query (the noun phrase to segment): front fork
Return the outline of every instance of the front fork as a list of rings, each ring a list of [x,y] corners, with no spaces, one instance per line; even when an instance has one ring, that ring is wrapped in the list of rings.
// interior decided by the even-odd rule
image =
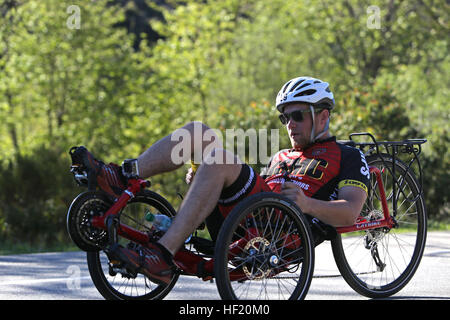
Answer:
[[[134,229],[125,225],[121,224],[119,218],[121,210],[127,205],[128,201],[132,198],[141,190],[150,185],[149,181],[138,179],[130,179],[128,189],[124,191],[111,208],[102,216],[95,216],[91,218],[91,226],[101,229],[107,230],[108,236],[108,245],[112,245],[118,241],[118,237],[119,235],[130,240],[144,245],[149,242],[149,238],[147,234],[143,232]]]

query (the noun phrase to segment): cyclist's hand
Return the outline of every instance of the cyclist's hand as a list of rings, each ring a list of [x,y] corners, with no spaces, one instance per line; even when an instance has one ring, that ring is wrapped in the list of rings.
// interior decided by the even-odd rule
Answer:
[[[189,185],[191,184],[194,178],[195,174],[195,173],[192,167],[190,168],[189,168],[185,178],[186,183]]]
[[[281,194],[282,194],[293,201],[299,206],[301,210],[305,212],[309,212],[310,208],[309,207],[309,198],[306,196],[301,188],[292,182],[285,182],[282,186],[281,190]]]

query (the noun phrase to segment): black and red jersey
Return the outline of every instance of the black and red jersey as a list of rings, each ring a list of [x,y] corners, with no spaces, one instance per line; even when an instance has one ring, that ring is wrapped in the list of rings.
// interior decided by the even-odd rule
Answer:
[[[285,180],[284,175],[287,168],[290,180],[301,188],[307,196],[322,200],[328,200],[337,199],[337,193],[340,188],[344,186],[352,186],[359,187],[367,192],[370,177],[368,167],[363,153],[358,149],[345,145],[336,142],[336,138],[332,137],[318,142],[303,150],[287,149],[281,150],[272,157],[267,167],[262,170],[261,175],[272,191],[280,193],[281,187]]]
[[[352,186],[359,187],[367,192],[370,178],[369,169],[363,153],[359,150],[336,142],[337,138],[333,137],[316,143],[303,150],[286,149],[278,152],[272,157],[269,163],[259,176],[250,166],[244,164],[238,177],[233,184],[223,189],[216,210],[207,219],[208,228],[213,239],[215,239],[222,221],[242,199],[259,192],[280,192],[282,185],[285,181],[285,175],[288,171],[290,181],[300,186],[306,195],[321,200],[334,200],[338,198],[338,190],[345,186]],[[311,223],[316,245],[325,239],[333,239],[335,232],[334,228],[326,225],[318,220],[314,222],[312,216],[305,214],[305,216]]]

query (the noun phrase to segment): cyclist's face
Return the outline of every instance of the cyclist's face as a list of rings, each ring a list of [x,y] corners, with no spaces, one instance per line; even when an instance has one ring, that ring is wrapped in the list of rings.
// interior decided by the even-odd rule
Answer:
[[[310,140],[311,131],[312,125],[312,118],[311,113],[303,113],[303,120],[298,122],[290,118],[286,126],[288,132],[292,147],[294,148],[301,149],[305,147],[309,144]],[[309,110],[309,105],[302,103],[297,103],[293,104],[289,104],[284,108],[283,113],[288,114],[295,111],[302,110]]]

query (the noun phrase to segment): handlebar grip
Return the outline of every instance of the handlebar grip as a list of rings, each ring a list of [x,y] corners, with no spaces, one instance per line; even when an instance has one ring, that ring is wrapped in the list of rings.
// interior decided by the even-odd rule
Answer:
[[[292,168],[289,168],[285,161],[280,164],[281,169],[284,171],[283,176],[283,177],[285,180],[285,182],[290,182],[292,181],[289,175],[292,170]]]

